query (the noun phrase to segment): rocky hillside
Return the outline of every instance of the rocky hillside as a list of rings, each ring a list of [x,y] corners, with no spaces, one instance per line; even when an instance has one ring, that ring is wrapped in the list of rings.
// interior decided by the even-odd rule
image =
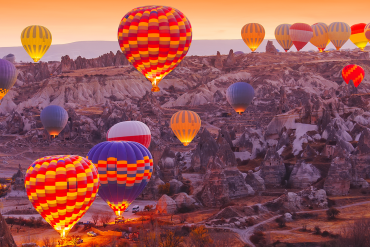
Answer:
[[[17,64],[19,72],[17,83],[2,101],[0,106],[1,154],[4,158],[0,168],[7,171],[22,161],[26,165],[39,157],[52,154],[71,153],[85,156],[93,145],[105,140],[107,130],[117,122],[128,120],[141,120],[151,128],[153,139],[150,149],[154,157],[155,173],[142,198],[156,198],[158,185],[169,181],[173,194],[186,191],[196,201],[208,206],[216,206],[231,199],[250,195],[274,188],[291,188],[304,189],[312,184],[332,195],[348,193],[349,188],[364,188],[369,186],[367,180],[370,176],[370,128],[369,95],[370,83],[370,58],[368,52],[349,51],[317,53],[310,52],[278,53],[269,43],[265,53],[235,55],[231,49],[229,56],[189,56],[160,83],[161,92],[151,93],[151,84],[131,66],[120,52],[106,54],[94,59],[62,57],[61,62]],[[169,128],[169,119],[178,109],[189,109],[197,112],[202,120],[202,129],[190,146],[184,148]],[[51,104],[63,106],[68,112],[70,118],[66,127],[56,140],[50,140],[40,121],[40,110]],[[225,93],[228,86],[237,81],[246,81],[254,87],[256,97],[243,115],[236,114],[226,100]],[[350,62],[362,66],[367,73],[361,85],[357,88],[344,82],[341,76],[341,69]]]

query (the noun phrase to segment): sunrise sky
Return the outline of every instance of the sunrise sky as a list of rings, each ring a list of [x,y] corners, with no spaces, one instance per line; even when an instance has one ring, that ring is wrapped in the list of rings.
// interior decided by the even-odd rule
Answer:
[[[164,5],[176,8],[185,14],[192,24],[194,40],[209,39],[241,39],[240,29],[247,23],[256,22],[262,24],[266,31],[266,39],[274,39],[274,31],[277,25],[284,23],[304,22],[311,25],[317,22],[323,22],[327,24],[337,21],[342,21],[351,25],[362,22],[369,23],[370,19],[369,15],[370,1],[366,0],[351,1],[345,0],[312,0],[308,1],[294,0],[224,0],[220,1],[214,0],[147,0],[143,1],[137,0],[130,1],[116,0],[68,0],[58,1],[52,0],[48,1],[44,0],[4,0],[1,5],[0,22],[0,47],[21,46],[20,35],[23,29],[30,25],[41,25],[47,27],[53,35],[53,44],[61,44],[79,41],[113,41],[117,40],[117,29],[120,21],[127,12],[136,7],[147,5]]]

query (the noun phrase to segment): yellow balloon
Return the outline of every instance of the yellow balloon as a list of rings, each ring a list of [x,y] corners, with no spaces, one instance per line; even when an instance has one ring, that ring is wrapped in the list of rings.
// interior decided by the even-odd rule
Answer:
[[[282,47],[286,52],[293,46],[293,44],[289,34],[289,29],[291,25],[289,24],[282,24],[278,26],[277,26],[275,30],[275,37],[277,41]]]
[[[265,36],[265,31],[262,25],[257,23],[249,23],[244,26],[241,31],[241,35],[243,40],[252,51],[253,52],[257,49],[262,42]]]
[[[328,29],[327,25],[324,23],[316,23],[311,26],[313,30],[313,36],[310,41],[311,43],[319,49],[319,52],[322,52],[330,42],[329,38]]]
[[[351,27],[347,24],[343,22],[334,22],[329,25],[328,30],[329,38],[330,40],[336,48],[338,50],[347,42],[351,35]]]
[[[368,42],[368,40],[365,35],[365,31],[366,23],[360,23],[351,26],[351,34],[350,39],[362,52],[366,46]]]
[[[50,31],[46,28],[42,26],[36,25],[26,27],[22,32],[21,35],[21,41],[24,48],[29,55],[34,61],[34,62],[38,62],[43,56],[49,48],[52,42],[52,36]]]
[[[194,138],[198,132],[201,126],[201,120],[198,114],[192,111],[182,110],[183,111],[179,111],[173,115],[170,122],[171,124],[171,128],[178,139],[182,142],[184,146],[188,146],[189,144]]]

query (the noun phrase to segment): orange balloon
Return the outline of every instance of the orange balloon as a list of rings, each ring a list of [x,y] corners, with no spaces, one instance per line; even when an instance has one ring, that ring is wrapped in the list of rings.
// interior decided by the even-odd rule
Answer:
[[[198,114],[192,111],[183,110],[178,112],[173,115],[170,122],[171,124],[171,128],[178,139],[182,142],[184,146],[188,146],[190,143],[194,138],[198,132],[201,126],[201,120]]]

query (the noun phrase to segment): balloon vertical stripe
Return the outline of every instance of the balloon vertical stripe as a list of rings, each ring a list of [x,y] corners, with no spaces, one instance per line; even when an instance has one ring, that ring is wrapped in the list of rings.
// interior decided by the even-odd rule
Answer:
[[[43,56],[49,48],[52,42],[52,37],[50,31],[46,28],[42,26],[36,25],[31,26],[27,27],[22,31],[21,36],[21,41],[23,46],[26,51],[34,61],[34,62],[38,62]]]
[[[291,25],[289,24],[280,24],[275,30],[275,37],[277,41],[282,47],[286,52],[293,46],[293,44],[289,34],[289,29]]]
[[[262,42],[265,36],[265,31],[262,25],[257,23],[249,23],[244,26],[241,31],[241,35],[243,40],[252,51],[253,52],[257,49]]]
[[[322,52],[330,42],[329,39],[328,28],[326,24],[324,23],[316,23],[311,26],[313,30],[313,36],[310,41],[312,44],[318,48],[320,52]]]
[[[6,60],[2,59],[0,59],[0,100],[7,94],[10,88],[12,88],[15,83],[17,79],[17,71],[14,65],[10,62]]]
[[[343,22],[334,22],[329,25],[328,30],[329,38],[330,40],[336,48],[338,50],[347,42],[351,35],[351,29],[349,25]]]
[[[189,144],[194,138],[198,132],[201,126],[201,122],[200,118],[196,112],[190,111],[183,110],[183,111],[176,112],[171,118],[170,122],[171,124],[171,128],[178,139],[182,142],[184,146],[188,146]]]

